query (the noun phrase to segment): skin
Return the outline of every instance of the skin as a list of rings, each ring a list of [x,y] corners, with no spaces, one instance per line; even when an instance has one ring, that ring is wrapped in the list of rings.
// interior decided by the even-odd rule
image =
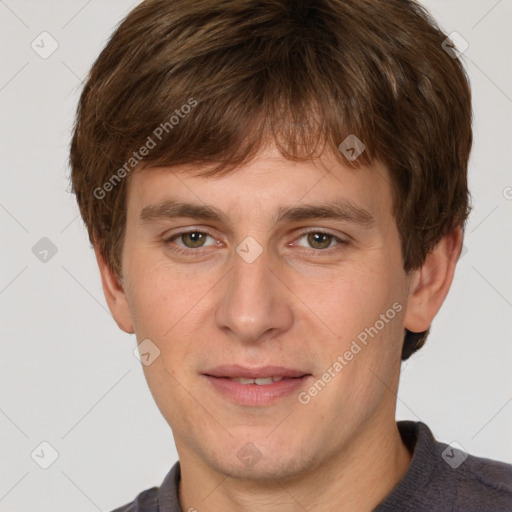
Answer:
[[[143,370],[154,399],[173,432],[181,467],[180,500],[183,511],[275,511],[277,506],[286,511],[369,511],[384,499],[406,473],[411,457],[400,436],[395,421],[396,397],[400,372],[400,356],[405,327],[417,333],[428,329],[449,291],[462,241],[460,227],[445,236],[429,255],[422,267],[408,274],[404,272],[398,231],[392,213],[390,179],[386,167],[375,161],[370,168],[349,169],[327,151],[319,159],[302,162],[288,162],[272,146],[262,149],[255,159],[228,176],[209,178],[190,176],[191,166],[145,169],[129,177],[126,233],[122,256],[123,279],[116,280],[100,253],[96,253],[107,303],[120,329],[135,334],[139,343],[147,337],[160,349],[160,356]],[[201,373],[216,365],[236,363],[246,366],[276,365],[302,369],[317,381],[350,346],[352,341],[397,302],[403,307],[308,404],[299,403],[296,392],[266,407],[239,406],[213,389]],[[376,221],[370,229],[341,220],[315,219],[274,225],[272,219],[279,207],[318,202],[331,202],[342,197],[371,212]],[[143,223],[138,219],[142,208],[168,198],[215,206],[227,214],[228,222],[182,218]],[[210,232],[202,246],[207,251],[197,257],[191,254],[200,244],[186,236],[165,242],[170,236],[191,227]],[[237,254],[236,247],[249,235],[263,248],[261,254],[250,264]],[[236,455],[247,443],[251,442],[262,456],[251,468]],[[351,242],[337,245],[336,237],[315,242],[302,233],[311,227]],[[172,246],[191,251],[179,256]]]

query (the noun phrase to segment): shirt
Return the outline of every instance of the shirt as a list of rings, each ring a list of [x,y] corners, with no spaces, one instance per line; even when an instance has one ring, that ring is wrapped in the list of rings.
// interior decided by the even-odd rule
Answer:
[[[399,421],[397,425],[402,439],[412,454],[412,458],[406,473],[397,485],[372,512],[512,512],[512,465],[502,462],[470,455],[455,446],[450,446],[436,440],[427,425],[421,422]],[[183,512],[179,504],[178,495],[180,475],[179,460],[171,468],[160,487],[154,487],[141,492],[134,501],[111,512]]]

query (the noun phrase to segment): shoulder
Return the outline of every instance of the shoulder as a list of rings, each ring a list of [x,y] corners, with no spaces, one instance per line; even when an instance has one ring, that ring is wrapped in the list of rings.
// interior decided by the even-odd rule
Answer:
[[[482,511],[488,510],[497,511],[512,511],[512,465],[502,462],[472,455],[464,454],[465,458],[457,468],[453,468],[448,465],[440,475],[448,484],[452,483],[456,490],[454,504],[469,511],[475,510]],[[439,449],[443,448],[445,456],[453,454],[453,449],[443,443],[439,443]]]
[[[121,507],[117,508],[110,512],[164,512],[181,512],[178,497],[178,487],[181,474],[179,460],[171,468],[165,477],[160,487],[153,487],[141,492],[136,496],[135,500]]]
[[[411,463],[404,477],[386,498],[374,511],[381,512],[413,511],[418,512],[484,512],[512,512],[512,465],[502,462],[469,454],[453,442],[449,445],[435,439],[429,427],[422,422],[400,421],[398,427],[402,438],[412,455]]]
[[[418,427],[420,432],[419,438],[431,437],[431,449],[434,461],[433,470],[430,475],[432,488],[436,490],[439,497],[446,497],[445,502],[451,504],[453,510],[463,510],[467,512],[483,512],[487,511],[498,512],[512,512],[512,465],[499,461],[470,454],[454,443],[449,445],[433,438],[431,433],[425,425],[420,423]]]
[[[110,512],[158,512],[158,497],[159,487],[152,487],[154,488],[147,489],[138,494],[135,500]]]

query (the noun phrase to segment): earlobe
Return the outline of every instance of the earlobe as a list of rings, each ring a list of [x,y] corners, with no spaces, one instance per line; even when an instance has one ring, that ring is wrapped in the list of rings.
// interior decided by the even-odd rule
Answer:
[[[434,318],[440,309],[447,295],[453,280],[456,265],[461,251],[462,241],[462,228],[458,226],[450,232],[443,236],[433,250],[428,254],[422,267],[413,273],[407,304],[407,309],[404,321],[404,327],[413,332],[424,332],[429,328]]]
[[[120,329],[129,334],[134,334],[134,329],[129,306],[123,285],[107,264],[96,243],[94,247],[96,258],[100,272],[104,294],[106,301],[115,321]]]

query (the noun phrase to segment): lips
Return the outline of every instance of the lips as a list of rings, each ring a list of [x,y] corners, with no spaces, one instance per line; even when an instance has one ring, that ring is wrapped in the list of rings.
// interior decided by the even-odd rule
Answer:
[[[310,381],[312,375],[303,370],[279,366],[255,367],[251,368],[238,365],[223,365],[210,369],[203,374],[211,390],[223,397],[239,405],[255,407],[268,406],[297,392]]]
[[[251,368],[238,365],[222,365],[210,369],[203,374],[213,377],[231,379],[248,379],[252,380],[271,379],[275,382],[284,378],[298,378],[311,374],[306,371],[282,366],[273,366],[255,367]],[[249,382],[240,382],[243,383],[251,383]]]

